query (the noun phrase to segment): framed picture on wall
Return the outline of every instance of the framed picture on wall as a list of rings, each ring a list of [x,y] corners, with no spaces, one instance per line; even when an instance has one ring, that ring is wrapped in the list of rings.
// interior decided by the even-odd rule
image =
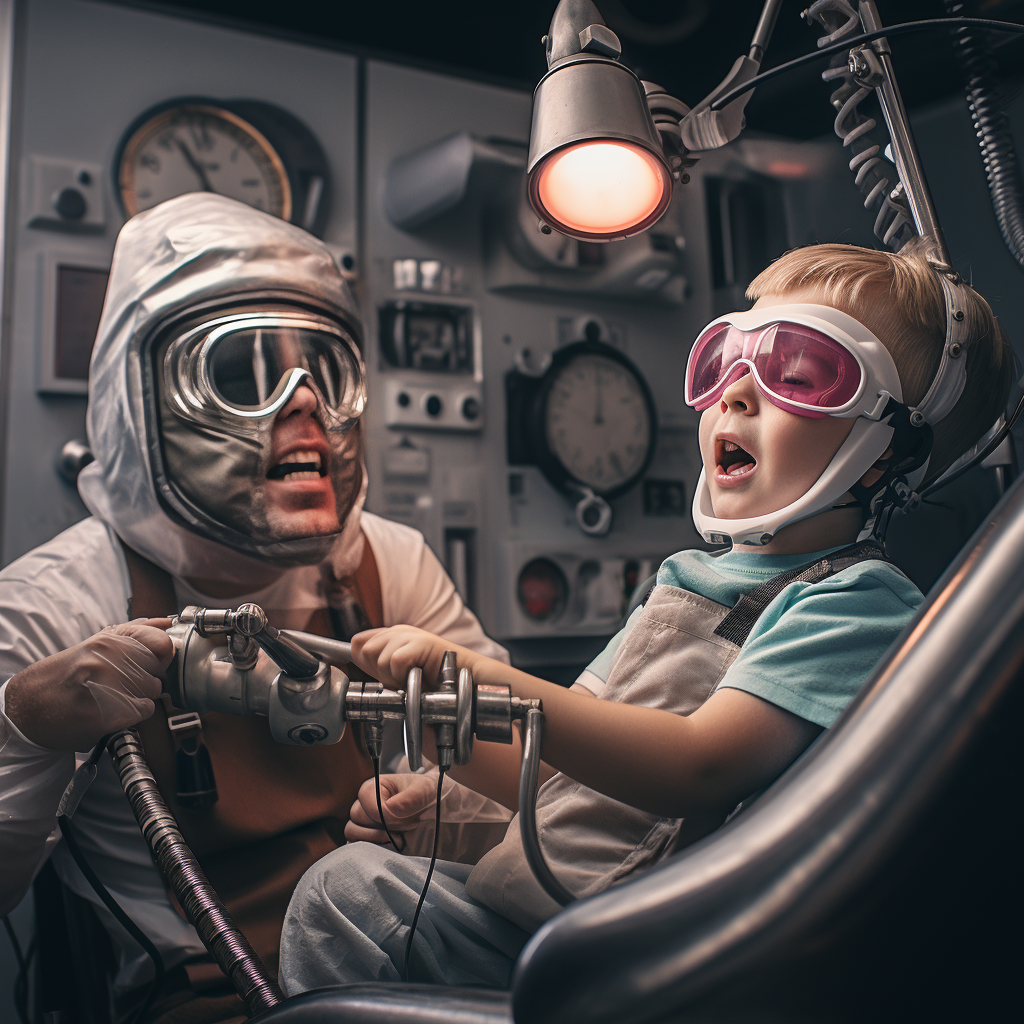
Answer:
[[[97,263],[80,254],[50,252],[40,255],[42,285],[41,290],[42,302],[37,349],[37,392],[45,394],[86,395],[89,363],[103,304],[109,271],[108,263]]]

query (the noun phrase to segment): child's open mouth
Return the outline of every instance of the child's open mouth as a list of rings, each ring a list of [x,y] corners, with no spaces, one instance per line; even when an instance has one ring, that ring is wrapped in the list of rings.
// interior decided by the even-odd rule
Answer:
[[[756,459],[735,442],[723,439],[716,441],[716,462],[719,476],[724,476],[730,479],[736,479],[746,476],[756,468]]]

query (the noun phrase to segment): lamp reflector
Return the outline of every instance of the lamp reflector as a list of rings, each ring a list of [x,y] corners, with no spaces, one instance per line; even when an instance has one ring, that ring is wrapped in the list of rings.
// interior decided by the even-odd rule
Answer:
[[[622,238],[643,230],[660,217],[670,201],[672,181],[664,164],[645,148],[622,140],[601,139],[574,144],[557,151],[547,158],[533,176],[532,189],[545,218],[555,228],[567,234],[592,240]]]

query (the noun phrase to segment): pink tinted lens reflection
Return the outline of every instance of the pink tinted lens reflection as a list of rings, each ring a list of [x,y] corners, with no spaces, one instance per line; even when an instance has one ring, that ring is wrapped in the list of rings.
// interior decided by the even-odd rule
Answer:
[[[791,323],[781,323],[744,332],[728,324],[717,324],[702,335],[694,346],[687,368],[686,402],[701,412],[716,401],[725,387],[748,371],[746,365],[735,367],[736,361],[745,357],[753,362],[763,387],[776,404],[800,403],[824,410],[841,408],[854,398],[861,384],[862,372],[854,354],[826,335],[811,328]]]
[[[824,409],[838,409],[854,398],[861,383],[861,369],[852,353],[829,337],[806,326],[783,323],[761,337],[754,360],[757,373],[765,387],[778,398]]]
[[[690,357],[687,370],[687,388],[686,401],[700,409],[706,408],[710,401],[702,402],[712,394],[734,362],[742,357],[747,335],[729,324],[719,324],[704,333],[695,344]]]

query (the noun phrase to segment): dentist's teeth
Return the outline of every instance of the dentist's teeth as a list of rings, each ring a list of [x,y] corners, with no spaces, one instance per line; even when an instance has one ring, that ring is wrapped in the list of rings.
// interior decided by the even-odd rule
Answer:
[[[298,472],[294,472],[287,475],[287,479],[291,481],[307,480],[319,480],[320,476],[319,473],[310,471],[302,471]]]
[[[725,440],[727,441],[723,441],[724,450],[728,452],[738,450],[738,445],[732,442]]]
[[[282,458],[279,464],[296,463],[315,464],[318,468],[322,462],[319,453],[312,451],[298,451],[289,454]]]

